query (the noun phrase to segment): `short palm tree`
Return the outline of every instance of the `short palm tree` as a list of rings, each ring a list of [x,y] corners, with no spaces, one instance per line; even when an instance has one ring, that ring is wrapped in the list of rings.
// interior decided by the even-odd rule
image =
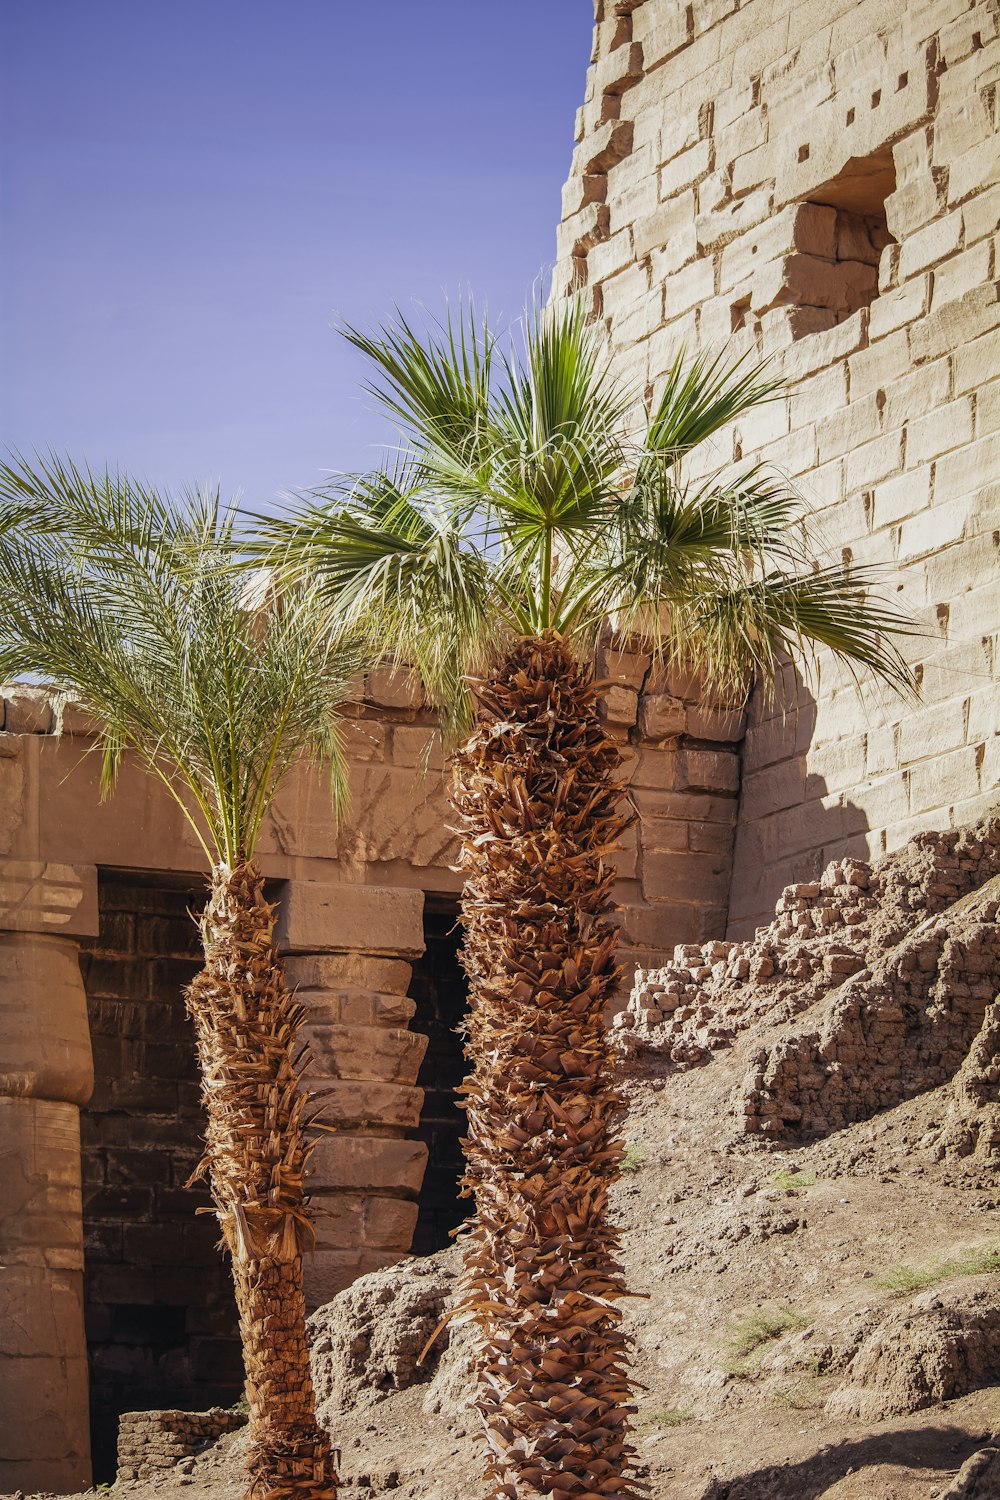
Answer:
[[[314,1239],[306,1205],[307,1097],[300,1081],[305,1052],[296,1039],[302,1012],[287,989],[273,942],[274,915],[253,850],[273,792],[292,763],[304,755],[321,757],[340,775],[337,717],[351,663],[339,658],[313,593],[301,586],[272,608],[266,597],[248,596],[248,576],[230,568],[235,513],[212,498],[192,498],[177,507],[121,476],[94,477],[58,460],[31,466],[19,460],[0,468],[0,675],[32,674],[82,702],[98,723],[103,754],[103,790],[111,792],[124,751],[130,751],[178,803],[196,835],[211,870],[208,900],[200,921],[205,964],[185,996],[196,1032],[207,1126],[202,1172],[208,1174],[223,1241],[231,1257],[245,1362],[250,1420],[250,1494],[318,1500],[336,1493],[337,1481],[329,1438],[316,1422],[305,1329],[302,1256]]]
[[[526,319],[523,349],[501,344],[467,312],[426,333],[398,320],[377,336],[347,335],[373,362],[373,391],[403,430],[402,454],[385,470],[306,500],[298,513],[269,527],[277,563],[318,576],[341,615],[363,630],[371,648],[418,667],[453,736],[471,730],[454,756],[456,805],[462,830],[464,962],[470,980],[467,1187],[477,1201],[466,1265],[467,1304],[477,1328],[478,1407],[485,1420],[493,1500],[545,1495],[584,1500],[641,1494],[628,1433],[631,1401],[620,1299],[627,1294],[607,1197],[621,1169],[623,1098],[614,1085],[605,1010],[618,981],[612,852],[625,824],[621,750],[603,724],[592,666],[595,642],[610,619],[622,637],[641,637],[663,663],[699,669],[710,683],[744,693],[750,672],[772,678],[784,652],[820,647],[903,688],[910,677],[890,634],[904,622],[872,596],[861,572],[811,561],[799,500],[781,480],[758,467],[698,485],[684,482],[684,461],[690,450],[776,390],[758,371],[712,359],[677,360],[639,441],[625,436],[633,405],[616,385],[579,303],[568,302]]]

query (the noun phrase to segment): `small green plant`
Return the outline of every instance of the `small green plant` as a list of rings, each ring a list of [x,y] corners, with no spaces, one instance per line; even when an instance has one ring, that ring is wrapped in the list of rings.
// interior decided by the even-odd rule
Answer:
[[[695,1419],[694,1409],[690,1407],[679,1407],[659,1410],[651,1414],[646,1425],[657,1427],[679,1427]]]
[[[1000,1270],[1000,1249],[981,1247],[948,1260],[937,1262],[923,1268],[901,1265],[888,1268],[880,1277],[875,1278],[874,1284],[880,1288],[902,1293],[910,1293],[921,1290],[951,1278],[989,1273]]]
[[[724,1367],[728,1373],[737,1376],[746,1376],[752,1373],[754,1359],[764,1347],[785,1333],[808,1326],[808,1319],[791,1307],[770,1306],[757,1309],[732,1323],[729,1327],[725,1347],[731,1359]]]
[[[773,1180],[773,1184],[776,1188],[784,1190],[793,1190],[810,1187],[816,1183],[817,1177],[815,1173],[806,1171],[802,1172],[793,1172],[783,1168],[778,1172]]]
[[[806,1378],[798,1379],[777,1387],[772,1393],[772,1404],[778,1407],[799,1411],[814,1410],[822,1407],[829,1381],[821,1376],[817,1381]]]
[[[622,1173],[629,1174],[637,1173],[646,1162],[646,1152],[643,1146],[635,1144],[629,1144],[622,1161],[621,1169]]]

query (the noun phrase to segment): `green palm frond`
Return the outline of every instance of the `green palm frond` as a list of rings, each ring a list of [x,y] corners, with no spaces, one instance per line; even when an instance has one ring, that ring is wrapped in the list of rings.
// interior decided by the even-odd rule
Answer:
[[[649,423],[644,446],[646,453],[675,462],[743,413],[780,396],[782,387],[780,378],[764,376],[762,366],[751,363],[747,354],[733,361],[724,354],[705,353],[688,362],[685,349],[681,348],[667,374],[663,391]]]
[[[401,426],[410,447],[394,467],[304,500],[290,517],[261,524],[280,567],[314,571],[334,614],[362,628],[369,646],[424,672],[432,697],[459,726],[468,716],[468,681],[510,637],[558,630],[587,651],[607,620],[644,638],[657,655],[696,665],[707,678],[745,683],[748,667],[771,676],[784,649],[809,657],[819,645],[903,691],[914,683],[893,639],[913,627],[897,610],[880,602],[873,574],[818,564],[802,500],[782,477],[757,464],[692,483],[684,474],[686,454],[739,416],[781,393],[779,382],[745,359],[678,353],[641,438],[629,436],[628,421],[637,406],[612,378],[603,345],[578,299],[528,313],[520,343],[499,340],[466,310],[424,332],[399,318],[379,336],[348,335],[375,365],[372,387]]]
[[[101,726],[102,787],[111,791],[125,750],[133,750],[176,798],[210,858],[232,862],[251,854],[276,786],[298,757],[316,757],[329,765],[336,794],[343,792],[338,710],[356,663],[356,650],[330,633],[327,611],[315,585],[304,579],[278,597],[267,574],[239,573],[231,567],[236,513],[214,494],[190,495],[176,504],[120,474],[92,475],[56,458],[32,465],[19,458],[0,469],[0,518],[17,514],[17,523],[0,530],[0,586],[6,605],[0,624],[0,676],[32,675],[86,705]]]

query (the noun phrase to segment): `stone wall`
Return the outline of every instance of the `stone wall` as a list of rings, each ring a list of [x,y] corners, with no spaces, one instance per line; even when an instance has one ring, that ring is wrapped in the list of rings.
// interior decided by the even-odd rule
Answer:
[[[121,1482],[157,1480],[166,1471],[177,1469],[181,1473],[190,1472],[187,1462],[224,1435],[237,1430],[246,1424],[247,1416],[229,1409],[219,1407],[204,1411],[163,1410],[130,1412],[123,1415],[118,1432],[117,1477]]]
[[[795,482],[810,504],[826,555],[885,566],[893,600],[911,611],[925,634],[906,644],[924,695],[917,706],[868,687],[863,695],[824,652],[808,691],[789,679],[776,706],[755,695],[743,751],[742,793],[729,912],[729,936],[743,936],[768,915],[783,885],[814,878],[830,858],[893,850],[916,831],[971,820],[994,802],[1000,772],[995,651],[1000,618],[998,473],[1000,469],[1000,307],[997,293],[996,228],[1000,212],[1000,157],[996,139],[1000,53],[995,0],[597,0],[594,49],[559,233],[556,292],[582,285],[604,327],[618,370],[649,400],[681,346],[771,355],[788,393],[724,432],[703,460],[703,473],[730,460],[766,460]]]
[[[216,1403],[231,1404],[243,1393],[242,1363],[229,1267],[217,1248],[218,1232],[205,1184],[186,1185],[201,1156],[203,1122],[193,1032],[184,1010],[183,989],[198,969],[198,933],[189,913],[202,895],[198,887],[180,888],[152,880],[106,874],[99,879],[100,934],[82,945],[81,968],[86,989],[95,1068],[95,1090],[81,1117],[86,1312],[90,1370],[91,1428],[95,1478],[113,1478],[118,1417],[137,1405],[137,1391],[145,1405],[201,1410]]]

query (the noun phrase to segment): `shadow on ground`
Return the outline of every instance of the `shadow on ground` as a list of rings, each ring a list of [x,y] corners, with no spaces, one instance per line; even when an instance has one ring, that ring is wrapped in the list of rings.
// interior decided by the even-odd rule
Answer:
[[[731,1479],[714,1479],[701,1495],[700,1500],[820,1500],[842,1477],[881,1466],[954,1472],[983,1445],[984,1437],[973,1437],[957,1427],[938,1425],[921,1428],[904,1428],[834,1444],[798,1462],[770,1465]],[[859,1494],[870,1493],[859,1487]]]

